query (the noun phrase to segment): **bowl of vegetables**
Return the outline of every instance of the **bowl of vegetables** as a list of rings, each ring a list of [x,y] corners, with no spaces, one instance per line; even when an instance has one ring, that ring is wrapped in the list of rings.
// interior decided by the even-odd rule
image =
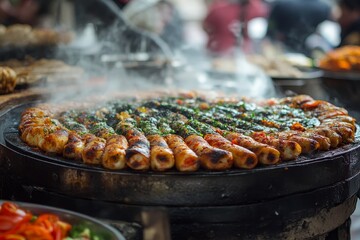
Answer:
[[[122,234],[110,226],[102,222],[88,216],[62,209],[34,204],[18,202],[2,201],[0,199],[0,240],[125,240]]]

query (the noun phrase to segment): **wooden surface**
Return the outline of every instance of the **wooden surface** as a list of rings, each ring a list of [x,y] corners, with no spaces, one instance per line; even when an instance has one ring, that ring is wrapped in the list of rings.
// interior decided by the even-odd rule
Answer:
[[[60,81],[56,83],[52,84],[47,84],[39,86],[29,86],[25,88],[20,89],[16,89],[13,93],[0,95],[0,111],[5,106],[13,104],[14,102],[21,103],[22,100],[26,101],[30,99],[39,99],[37,98],[46,99],[51,99],[55,100],[66,99],[70,96],[73,97],[83,96],[94,92],[101,93],[101,89],[107,84],[104,78],[92,78],[94,79],[89,79],[83,84],[78,83],[74,82],[64,82]],[[82,87],[86,84],[86,88]]]
[[[50,91],[48,89],[42,88],[28,88],[30,89],[18,90],[14,92],[13,93],[0,95],[0,105],[1,105],[11,100],[19,99],[34,96],[38,96],[44,94],[48,94]]]
[[[25,102],[29,100],[44,98],[51,96],[51,93],[55,90],[51,91],[50,89],[35,87],[34,88],[30,88],[26,89],[18,90],[12,93],[8,94],[0,95],[0,110],[4,110],[4,109],[16,104],[16,103],[20,103]]]

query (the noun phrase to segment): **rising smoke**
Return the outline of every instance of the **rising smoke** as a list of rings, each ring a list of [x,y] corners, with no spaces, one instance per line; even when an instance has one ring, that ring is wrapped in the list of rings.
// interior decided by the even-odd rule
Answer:
[[[271,80],[259,69],[247,62],[238,48],[235,55],[236,70],[230,74],[224,74],[212,75],[211,58],[203,51],[185,51],[177,50],[175,54],[164,41],[152,34],[135,28],[125,20],[111,1],[103,0],[99,1],[86,1],[82,7],[85,13],[77,36],[78,42],[69,47],[60,48],[56,56],[68,63],[84,68],[85,72],[83,79],[75,83],[74,91],[70,91],[65,94],[61,92],[52,96],[52,101],[68,100],[69,98],[82,99],[94,96],[108,96],[121,93],[155,91],[163,90],[168,91],[188,90],[211,91],[227,95],[254,97],[273,97],[275,93]],[[94,38],[90,42],[89,38]]]

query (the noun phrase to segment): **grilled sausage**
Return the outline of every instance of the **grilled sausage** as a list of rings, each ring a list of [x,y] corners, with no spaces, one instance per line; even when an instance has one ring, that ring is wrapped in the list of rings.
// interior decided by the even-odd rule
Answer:
[[[146,137],[141,132],[136,129],[129,129],[124,132],[126,132],[125,136],[129,144],[129,146],[127,150],[126,151],[126,156],[127,166],[135,170],[145,170],[149,169],[150,165],[150,144]]]
[[[356,119],[350,116],[346,115],[341,115],[339,116],[335,116],[331,118],[324,119],[322,122],[345,122],[349,123],[353,125],[355,125],[356,121]]]
[[[260,143],[249,137],[239,133],[235,133],[233,132],[225,135],[226,140],[227,139],[234,144],[244,147],[255,153],[260,163],[265,165],[269,165],[276,164],[280,159],[280,152],[274,148],[269,146],[265,144]]]
[[[43,126],[34,126],[25,128],[21,134],[21,139],[25,142],[30,146],[35,147],[39,147],[40,144],[38,143],[42,142],[45,137],[48,133],[48,128]],[[57,130],[59,129],[55,129],[53,130]]]
[[[281,160],[286,161],[293,160],[297,158],[301,153],[301,147],[297,142],[281,139],[277,139],[273,137],[269,136],[262,132],[258,132],[251,135],[252,138],[257,141],[261,143],[266,144],[272,147],[273,147],[280,152],[280,156]]]
[[[330,129],[333,130],[340,135],[342,139],[342,143],[347,144],[345,143],[350,143],[354,142],[355,138],[355,131],[354,131],[351,129],[346,127],[336,126],[329,126]]]
[[[35,118],[23,119],[20,124],[19,127],[20,132],[24,132],[25,129],[29,127],[40,126],[50,126],[55,124],[57,125],[61,125],[59,124],[58,124],[57,120],[52,121],[54,120],[51,118],[48,117],[44,118]]]
[[[314,101],[315,100],[311,97],[307,95],[298,95],[296,96],[283,98],[279,100],[278,100],[276,104],[280,103],[282,104],[286,104],[290,105],[294,107],[298,107],[302,106],[307,103],[310,102]]]
[[[325,151],[330,149],[331,145],[331,142],[329,138],[325,136],[317,134],[313,132],[301,132],[299,135],[303,137],[309,138],[314,140],[318,142],[319,144],[319,150]]]
[[[278,136],[279,139],[283,139],[293,141],[298,143],[301,147],[302,153],[307,154],[315,151],[319,149],[320,145],[317,141],[310,138],[305,137],[293,134],[281,133],[279,133]]]
[[[227,151],[210,146],[202,137],[195,135],[189,135],[185,140],[186,144],[199,156],[199,160],[202,167],[209,170],[225,170],[231,168],[233,164],[233,157],[231,153]]]
[[[84,163],[89,164],[95,164],[93,165],[101,164],[101,160],[104,150],[106,142],[105,139],[99,138],[91,134],[86,134],[84,137],[85,142],[85,146],[82,153],[82,158]]]
[[[48,134],[43,138],[41,140],[39,143],[39,148],[49,153],[54,153],[61,154],[63,151],[64,147],[68,141],[68,131],[64,129],[60,129],[52,133]]]
[[[63,152],[63,156],[72,159],[76,159],[81,160],[82,158],[82,153],[85,146],[85,144],[79,135],[75,132],[70,132],[69,135],[68,140],[69,138],[68,142],[64,147]]]
[[[165,136],[165,141],[166,140],[171,150],[173,151],[175,159],[175,164],[176,168],[180,171],[195,171],[199,169],[200,163],[198,157],[194,152],[194,151],[189,148],[180,136],[171,134],[172,135],[169,135]]]
[[[51,119],[46,117],[46,121],[40,121],[36,122],[36,120],[30,121],[30,120],[20,124],[19,128],[21,132],[21,139],[25,142],[31,146],[38,147],[40,148],[42,143],[44,140],[44,138],[50,134],[62,129],[61,127],[55,119],[54,121]]]
[[[204,138],[211,146],[225,150],[231,152],[233,157],[234,163],[235,166],[239,168],[251,169],[253,168],[258,164],[258,160],[256,154],[247,149],[242,147],[238,145],[232,144],[230,141],[223,137],[219,134],[208,134],[204,136]]]
[[[31,107],[22,112],[21,117],[21,119],[37,118],[52,117],[53,117],[53,114],[47,109],[42,108],[38,107]]]
[[[301,108],[305,110],[309,110],[313,111],[316,115],[321,116],[324,114],[325,115],[328,113],[336,112],[337,113],[343,113],[339,115],[348,115],[348,111],[346,109],[335,106],[332,104],[328,102],[321,100],[312,100],[314,101],[309,101],[302,104],[301,103]]]
[[[150,144],[150,160],[151,168],[156,171],[163,171],[169,169],[173,167],[175,163],[175,161],[173,153],[166,142],[164,138],[159,135],[150,135],[146,137],[149,140]]]
[[[309,129],[306,131],[312,133],[312,132],[326,137],[329,138],[330,142],[330,146],[333,148],[336,148],[342,141],[342,137],[337,133],[333,130],[332,131],[329,127],[323,126],[322,127],[318,127],[313,129]]]
[[[128,143],[125,137],[121,135],[112,135],[107,139],[104,151],[102,157],[102,165],[106,168],[114,170],[122,169],[126,167],[126,150],[128,147]]]

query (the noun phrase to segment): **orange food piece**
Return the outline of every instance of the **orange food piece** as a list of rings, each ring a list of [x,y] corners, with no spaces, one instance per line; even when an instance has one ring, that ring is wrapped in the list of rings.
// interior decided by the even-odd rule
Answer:
[[[292,124],[291,128],[290,126],[291,130],[302,131],[302,132],[306,130],[306,129],[301,123],[295,122],[297,123]]]
[[[68,234],[71,229],[71,225],[65,222],[60,221],[59,217],[54,214],[43,214],[37,217],[37,218],[33,223],[31,220],[33,216],[31,213],[26,212],[18,207],[17,205],[9,202],[4,202],[0,207],[0,240],[61,240],[65,238]]]
[[[360,71],[360,46],[345,46],[328,53],[324,58],[320,60],[319,66],[324,69],[332,71]]]

